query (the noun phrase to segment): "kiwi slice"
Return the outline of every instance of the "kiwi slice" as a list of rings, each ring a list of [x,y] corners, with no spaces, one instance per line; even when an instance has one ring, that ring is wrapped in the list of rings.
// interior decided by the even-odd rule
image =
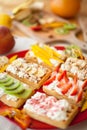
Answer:
[[[20,98],[27,99],[30,95],[31,97],[32,91],[32,89],[25,89],[22,93],[16,94],[14,95]]]
[[[7,87],[8,86],[12,84],[13,84],[14,80],[11,78],[6,82],[2,83],[3,85]]]
[[[5,87],[7,88],[5,89],[9,91],[10,89],[10,91],[16,89],[21,85],[20,81],[16,81],[16,82],[7,87]]]
[[[11,78],[7,76],[5,78],[1,79],[0,78],[0,83],[8,82]]]
[[[64,28],[68,30],[72,30],[76,29],[76,24],[70,23],[69,24],[65,24],[64,27]]]
[[[4,88],[6,87],[2,84],[0,84],[0,88],[6,89]]]
[[[17,89],[11,90],[6,90],[5,88],[5,92],[8,94],[15,94],[22,93],[24,91],[24,87],[21,85],[16,88]]]
[[[55,31],[57,34],[62,35],[68,34],[69,32],[67,29],[63,28],[56,28]]]

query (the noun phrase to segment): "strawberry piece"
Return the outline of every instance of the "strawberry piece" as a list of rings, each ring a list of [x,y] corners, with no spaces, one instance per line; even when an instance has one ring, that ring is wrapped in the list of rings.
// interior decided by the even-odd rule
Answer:
[[[67,77],[67,72],[65,70],[64,75],[64,79],[66,83],[69,82],[68,75]]]
[[[77,85],[73,85],[72,91],[70,95],[73,96],[77,94],[78,92],[78,86]]]
[[[62,82],[62,81],[58,83],[57,87],[59,88],[63,88],[63,87],[65,84],[65,82]]]
[[[65,47],[63,46],[56,46],[54,47],[58,50],[65,50]]]
[[[48,85],[52,83],[56,78],[56,75],[53,76],[46,81],[43,85]]]
[[[42,30],[42,27],[38,25],[39,26],[33,26],[30,28],[34,31],[38,31]]]
[[[58,81],[62,80],[65,75],[66,75],[66,71],[64,71],[58,76],[57,80],[58,78]]]
[[[60,67],[58,66],[57,66],[54,71],[59,72]]]
[[[82,86],[82,88],[83,90],[86,86],[87,88],[87,80],[85,80]]]
[[[77,73],[75,76],[74,74],[74,84],[76,84],[78,79],[77,77]]]
[[[74,77],[74,81],[72,91],[70,95],[73,96],[77,94],[78,92],[77,79],[78,81],[77,75],[77,73]]]
[[[81,101],[82,97],[82,93],[83,95],[82,90],[83,89],[81,89],[78,94],[77,98],[77,102]]]
[[[63,87],[62,92],[64,94],[66,94],[68,91],[72,86],[72,85],[73,84],[69,83],[64,86],[66,87]]]

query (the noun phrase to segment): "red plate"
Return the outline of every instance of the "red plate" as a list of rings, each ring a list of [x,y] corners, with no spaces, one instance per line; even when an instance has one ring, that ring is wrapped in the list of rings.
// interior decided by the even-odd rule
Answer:
[[[46,124],[32,119],[32,122],[30,126],[28,127],[30,128],[35,129],[39,128],[37,129],[42,129],[40,128],[45,129],[54,128],[54,127]],[[87,110],[83,112],[79,112],[78,114],[74,119],[70,125],[73,125],[83,121],[84,120],[86,120],[87,118]],[[18,57],[24,57],[24,56],[27,51],[26,49],[25,51],[21,51],[16,53],[11,54],[8,56],[9,58],[13,56],[14,55],[18,55]],[[62,46],[56,46],[56,49],[60,50],[64,50],[65,48]]]

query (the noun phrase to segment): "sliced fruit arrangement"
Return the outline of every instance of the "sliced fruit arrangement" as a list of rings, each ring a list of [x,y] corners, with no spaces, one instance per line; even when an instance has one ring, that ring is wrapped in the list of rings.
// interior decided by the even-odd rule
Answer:
[[[13,77],[10,76],[5,73],[0,73],[0,78],[1,76],[0,81],[0,88],[4,89],[4,91],[6,94],[10,94],[16,96],[20,98],[24,98],[24,99],[28,98],[28,97],[30,94],[32,90],[25,84],[24,84],[18,80],[13,78]]]
[[[16,79],[15,79],[7,74],[8,73],[0,73],[0,99],[3,103],[3,96],[7,97],[6,98],[6,100],[10,100],[9,103],[11,100],[15,102],[16,100],[16,103],[18,99],[23,99],[24,100],[28,98],[30,95],[31,97],[32,91],[31,87],[30,89],[29,86],[23,83]]]
[[[59,54],[57,50],[53,47],[49,47],[48,45],[41,45],[43,46],[37,45],[33,45],[32,47],[31,45],[31,49],[27,54],[26,52],[25,59],[29,60],[27,59],[33,58],[35,61],[35,59],[39,62],[43,62],[49,66],[52,66],[50,67],[55,66],[56,66],[62,63],[63,63],[63,61],[61,57],[62,57],[61,54]]]
[[[27,22],[24,21],[23,23],[29,26],[29,24],[31,29],[31,30],[36,31],[43,31],[47,29],[52,29],[60,27],[63,27],[65,23],[63,22],[61,22],[57,21],[59,22],[54,22],[48,23],[37,25],[33,25],[31,24],[30,26],[29,21],[28,22],[26,21]]]
[[[74,77],[70,77],[68,76],[66,71],[65,70],[61,72],[60,73],[58,68],[57,71],[53,72],[52,73],[50,78],[44,83],[43,88],[43,89],[46,93],[51,95],[51,94],[57,97],[57,98],[59,97],[63,98],[67,98],[73,101],[78,104],[83,101],[85,93],[85,92],[83,91],[87,89],[87,80],[83,81],[79,80],[77,76],[78,75],[74,75]]]

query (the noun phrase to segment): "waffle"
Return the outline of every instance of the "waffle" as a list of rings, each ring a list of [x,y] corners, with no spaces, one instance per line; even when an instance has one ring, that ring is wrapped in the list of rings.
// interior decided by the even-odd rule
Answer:
[[[63,60],[64,61],[66,57],[63,51],[59,51],[53,47],[50,47],[46,45],[40,46],[42,45],[34,45],[30,48],[32,49],[28,51],[25,55],[25,59],[28,61],[31,61],[29,60],[33,61],[32,60],[35,61],[35,62],[44,63],[51,67],[55,67],[61,64],[62,62],[63,64]]]
[[[38,120],[45,123],[49,124],[56,127],[64,129],[67,128],[67,127],[73,119],[78,112],[78,107],[69,103],[68,101],[64,99],[60,100],[59,98],[58,101],[55,97],[51,96],[47,96],[47,95],[43,93],[37,92],[36,94],[31,97],[31,98],[27,100],[25,104],[23,110],[24,108],[24,110],[28,115],[34,119]]]
[[[5,104],[12,107],[18,108],[22,106],[26,100],[28,98],[32,95],[33,91],[29,88],[29,86],[12,77],[6,73],[0,73],[0,101],[1,101]]]
[[[85,59],[79,59],[71,57],[67,58],[67,60],[61,65],[61,69],[64,70],[66,70],[67,71],[69,75],[73,76],[73,75],[77,74],[77,75],[79,79],[85,81],[83,80],[87,79],[87,59],[83,60]]]
[[[86,93],[87,89],[87,80],[83,81],[79,80],[77,76],[78,75],[74,75],[74,77],[69,77],[66,71],[61,71],[63,72],[52,72],[51,77],[44,83],[43,87],[43,91],[49,95],[52,95],[56,97],[57,98],[64,98],[68,100],[72,103],[77,104],[75,105],[81,106],[85,98]]]
[[[15,78],[16,78],[21,81],[27,84],[33,89],[39,89],[44,82],[46,80],[47,80],[51,73],[51,69],[47,66],[42,64],[39,64],[35,62],[30,61],[32,62],[27,62],[26,60],[22,58],[19,58],[17,59],[16,60],[12,62],[13,63],[9,65],[6,70],[9,74]]]

